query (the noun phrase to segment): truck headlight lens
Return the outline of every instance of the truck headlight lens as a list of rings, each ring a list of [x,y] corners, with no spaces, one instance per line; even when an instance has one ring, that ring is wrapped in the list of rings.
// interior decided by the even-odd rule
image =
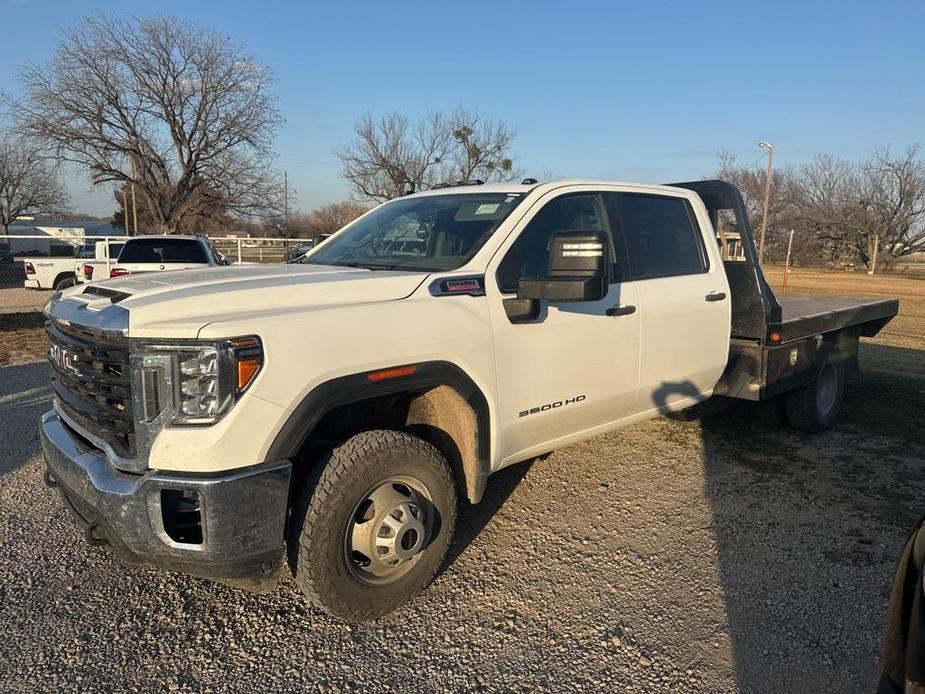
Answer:
[[[228,411],[239,397],[251,384],[262,366],[263,356],[261,343],[255,336],[207,343],[175,345],[145,344],[142,349],[144,355],[157,355],[155,370],[170,372],[170,378],[156,377],[143,367],[141,377],[134,382],[141,390],[139,402],[144,404],[144,417],[148,421],[163,414],[169,408],[169,422],[173,424],[212,424]],[[146,363],[153,364],[152,358],[148,357]],[[164,387],[167,382],[174,384],[169,388]]]
[[[226,360],[222,348],[209,346],[192,353],[179,353],[178,358],[179,367],[178,380],[179,389],[178,398],[178,411],[173,421],[184,423],[194,423],[187,420],[214,419],[229,408],[233,393],[230,382],[230,370],[228,365],[222,370],[221,363]]]

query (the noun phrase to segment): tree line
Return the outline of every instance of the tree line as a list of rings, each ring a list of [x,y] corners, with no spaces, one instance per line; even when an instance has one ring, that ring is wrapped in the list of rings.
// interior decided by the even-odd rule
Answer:
[[[797,263],[832,266],[859,265],[869,268],[874,264],[875,248],[877,268],[890,268],[900,259],[915,253],[925,252],[925,163],[917,146],[911,146],[897,154],[886,148],[877,148],[868,156],[853,161],[822,153],[804,165],[781,167],[772,172],[765,258],[783,262],[791,229],[793,233],[793,255]],[[734,155],[722,151],[716,177],[733,182],[742,192],[752,227],[757,229],[761,221],[767,171],[759,166],[741,166]]]
[[[0,222],[4,231],[18,216],[67,210],[68,199],[59,173],[62,162],[84,168],[94,184],[113,186],[117,207],[113,222],[127,229],[137,215],[139,229],[155,232],[221,232],[235,227],[266,235],[300,237],[332,232],[376,203],[443,183],[462,180],[518,180],[524,175],[513,147],[517,128],[461,105],[448,111],[435,110],[416,121],[402,113],[364,114],[356,121],[351,139],[334,150],[354,200],[335,203],[308,213],[290,212],[288,202],[296,197],[274,165],[273,142],[283,120],[277,106],[272,72],[234,41],[212,30],[168,17],[125,18],[98,13],[63,33],[47,63],[20,69],[21,98],[7,99],[12,127],[0,134]],[[765,257],[782,259],[790,229],[794,229],[794,255],[805,264],[871,264],[877,247],[877,265],[892,265],[900,258],[925,249],[925,165],[916,146],[897,154],[883,148],[856,162],[822,154],[805,165],[777,168],[773,173]],[[742,166],[732,154],[722,152],[716,176],[734,182],[743,192],[754,228],[759,226],[766,174],[760,166]],[[133,189],[138,205],[130,212]]]

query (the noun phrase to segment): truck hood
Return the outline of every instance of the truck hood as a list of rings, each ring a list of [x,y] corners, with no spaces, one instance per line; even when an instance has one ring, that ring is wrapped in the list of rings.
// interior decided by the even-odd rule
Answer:
[[[407,297],[421,285],[429,273],[384,271],[317,265],[244,265],[151,273],[104,281],[67,290],[62,296],[63,303],[80,302],[84,320],[69,310],[69,317],[79,323],[95,324],[91,314],[97,312],[111,314],[114,308],[128,311],[128,334],[132,337],[178,338],[195,336],[208,323],[256,314],[396,300]]]

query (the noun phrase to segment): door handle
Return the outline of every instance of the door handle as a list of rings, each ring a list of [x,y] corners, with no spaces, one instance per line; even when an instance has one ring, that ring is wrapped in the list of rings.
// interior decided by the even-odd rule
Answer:
[[[711,292],[706,295],[705,300],[708,302],[716,302],[724,300],[726,297],[726,292]]]
[[[618,305],[613,307],[606,310],[606,316],[620,316],[633,314],[636,310],[636,306],[632,305]]]

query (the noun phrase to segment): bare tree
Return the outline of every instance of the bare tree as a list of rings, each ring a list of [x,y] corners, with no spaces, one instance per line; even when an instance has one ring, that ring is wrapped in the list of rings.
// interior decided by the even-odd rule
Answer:
[[[517,131],[498,120],[489,119],[474,111],[459,107],[448,115],[436,110],[419,122],[413,123],[407,116],[395,113],[376,118],[367,113],[355,123],[354,140],[334,151],[342,162],[342,172],[357,196],[364,200],[383,201],[400,196],[410,191],[424,189],[445,181],[478,179],[487,180],[513,179],[520,175],[514,164],[514,155],[509,151]]]
[[[925,165],[919,157],[918,146],[911,146],[901,156],[893,156],[888,149],[876,149],[871,158],[860,165],[861,177],[863,182],[862,197],[859,202],[863,226],[856,231],[855,248],[865,265],[871,266],[875,246],[879,246],[878,261],[888,266],[902,256],[925,250]]]
[[[834,264],[853,263],[857,258],[851,240],[852,231],[849,226],[854,224],[860,198],[860,180],[856,165],[852,162],[826,154],[818,156],[797,170],[795,185],[790,193],[797,212],[797,223],[803,237],[807,236],[817,242],[819,253],[817,258]]]
[[[295,236],[302,238],[313,238],[322,234],[331,234],[345,226],[352,221],[369,210],[367,206],[351,201],[344,201],[325,205],[306,214],[293,215],[291,222],[291,227]]]
[[[740,164],[735,154],[722,150],[718,153],[719,165],[714,177],[733,183],[742,194],[751,227],[755,230],[759,227],[762,215],[767,171],[765,167],[747,166]],[[784,166],[773,171],[772,176],[772,194],[768,210],[768,232],[767,243],[769,256],[786,249],[786,237],[794,222],[794,212],[792,191],[794,184],[794,171]]]
[[[156,226],[166,231],[178,231],[183,220],[216,206],[243,215],[263,215],[278,208],[283,186],[269,165],[272,139],[281,120],[270,92],[271,72],[244,52],[239,45],[213,31],[168,17],[124,19],[101,15],[86,19],[62,36],[49,65],[24,69],[21,74],[27,99],[14,108],[14,115],[25,130],[43,141],[58,158],[88,166],[94,183],[133,182]]]
[[[180,233],[197,233],[218,234],[229,229],[236,222],[229,214],[222,200],[214,195],[205,194],[200,197],[200,204],[193,208],[179,221],[176,231]],[[123,184],[113,192],[117,207],[111,218],[114,226],[141,234],[155,233],[159,231],[157,223],[142,200],[138,207],[137,214],[138,230],[133,230],[132,202],[129,185]]]
[[[902,256],[925,250],[925,166],[919,157],[917,147],[910,147],[900,156],[894,156],[886,149],[875,150],[869,159],[858,162],[842,160],[829,155],[818,156],[810,163],[800,168],[798,174],[799,186],[795,189],[794,199],[803,226],[817,238],[825,241],[835,256],[848,256],[870,267],[873,261],[874,248],[878,247],[878,265],[888,266]]]
[[[67,205],[68,197],[59,177],[57,167],[45,157],[37,146],[23,139],[0,133],[0,221],[4,236],[8,234],[9,225],[18,218],[24,215],[46,212],[51,213],[59,212]]]
[[[514,169],[514,161],[510,151],[516,131],[500,121],[486,118],[476,111],[469,111],[459,106],[449,117],[449,122],[452,129],[452,141],[454,145],[450,152],[449,173],[453,176],[458,175],[458,180],[508,180],[522,175],[522,171]]]

